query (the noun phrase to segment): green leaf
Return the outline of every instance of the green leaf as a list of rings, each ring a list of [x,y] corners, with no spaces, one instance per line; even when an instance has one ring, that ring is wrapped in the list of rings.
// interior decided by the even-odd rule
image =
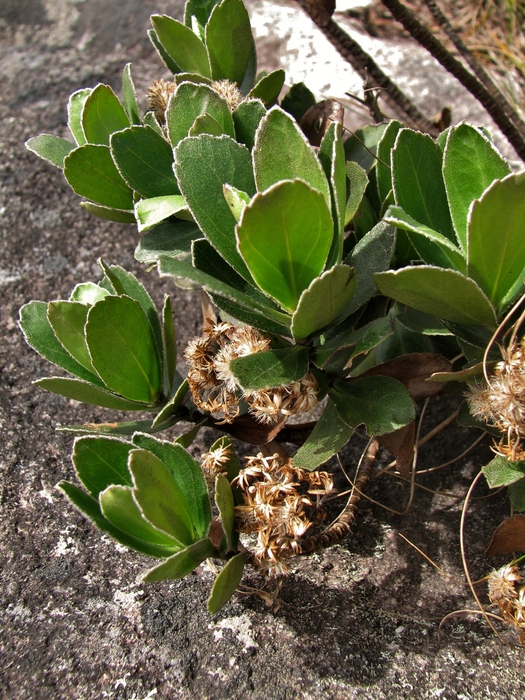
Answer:
[[[148,36],[151,42],[167,69],[173,74],[177,74],[181,72],[181,69],[169,54],[161,43],[155,30],[151,29],[148,32]],[[143,119],[143,123],[146,123],[147,113]]]
[[[213,9],[221,0],[187,0],[184,9],[184,24],[193,29],[195,20],[204,35],[205,26]]]
[[[279,323],[271,319],[258,309],[250,308],[248,306],[239,304],[228,297],[209,292],[213,303],[223,312],[222,317],[252,326],[264,332],[276,335],[290,336],[290,320],[287,316],[287,325],[283,323]]]
[[[391,120],[384,131],[377,147],[377,154],[378,160],[376,164],[377,180],[378,192],[381,203],[386,200],[392,188],[391,150],[394,148],[397,135],[403,126],[398,120]]]
[[[87,201],[82,201],[79,205],[97,217],[116,222],[123,223],[135,223],[136,221],[133,210],[118,209],[111,207],[107,207]]]
[[[344,217],[344,226],[351,222],[358,211],[369,182],[368,177],[364,169],[359,165],[351,160],[346,163],[346,174],[348,181],[349,189],[349,193],[345,208]]]
[[[210,294],[229,300],[251,313],[258,313],[279,325],[283,330],[284,334],[289,333],[289,317],[271,307],[258,302],[251,297],[222,282],[184,262],[162,255],[159,259],[159,276],[170,276],[189,280],[199,285]]]
[[[47,317],[47,304],[39,301],[32,301],[20,308],[20,327],[28,344],[47,360],[68,372],[88,382],[92,382],[102,388],[104,385],[94,373],[88,370],[76,360],[71,355],[58,340]]]
[[[109,535],[118,542],[141,553],[159,558],[166,557],[166,547],[142,540],[136,538],[114,526],[102,513],[98,501],[81,489],[72,484],[62,480],[58,485],[75,507],[101,530]]]
[[[333,401],[329,399],[321,416],[316,423],[312,432],[305,442],[299,449],[293,457],[293,462],[296,467],[309,470],[314,470],[340,451],[353,434],[353,428],[348,426],[341,418]]]
[[[291,180],[299,178],[307,182],[310,186],[323,194],[328,205],[330,204],[330,196],[329,185],[322,167],[318,159],[303,133],[295,121],[279,107],[273,107],[261,120],[256,135],[255,145],[253,149],[253,160],[257,190],[262,192],[281,180]]]
[[[431,335],[452,336],[453,334],[435,317],[416,310],[409,307],[404,313],[397,314],[397,320],[409,330],[426,335]]]
[[[407,389],[397,380],[390,377],[378,376],[371,376],[348,381],[337,381],[329,391],[329,395],[336,407],[339,415],[349,427],[355,428],[364,422],[368,435],[381,435],[392,432],[410,423],[415,417],[415,411],[414,404]]]
[[[512,462],[499,455],[498,455],[481,469],[486,478],[488,484],[490,488],[495,488],[503,486],[507,486],[516,482],[525,476],[525,461]]]
[[[193,443],[199,432],[201,428],[205,426],[207,422],[207,418],[206,418],[197,423],[193,424],[193,427],[180,435],[174,440],[174,443],[180,445],[186,449],[190,447]]]
[[[141,239],[135,251],[135,257],[138,262],[145,263],[156,263],[161,255],[176,257],[190,253],[192,242],[196,239],[202,237],[202,233],[195,223],[176,219],[174,220],[165,220],[148,231]]]
[[[250,99],[242,102],[233,113],[233,120],[235,129],[236,139],[238,142],[243,144],[251,151],[255,143],[256,132],[261,120],[266,113],[266,109],[260,100],[254,99]]]
[[[26,148],[48,162],[62,169],[64,166],[64,158],[76,147],[65,139],[52,135],[46,134],[42,134],[36,137],[30,139],[25,144]]]
[[[303,291],[292,319],[292,332],[296,341],[301,340],[330,324],[342,314],[351,301],[357,289],[358,281],[354,269],[342,264],[331,268],[312,281],[309,287]]]
[[[214,499],[218,509],[223,530],[226,537],[227,545],[227,551],[233,551],[236,549],[235,514],[234,508],[235,504],[232,489],[228,480],[223,474],[218,474],[215,481],[215,490]]]
[[[197,136],[201,134],[210,134],[215,136],[219,136],[225,133],[225,131],[216,119],[208,114],[204,114],[197,117],[195,120],[188,133],[189,136]]]
[[[75,439],[73,448],[72,459],[78,478],[92,496],[98,498],[99,494],[111,485],[132,486],[131,476],[127,466],[129,454],[133,447],[130,443],[111,437],[105,437],[84,436]]]
[[[442,151],[430,136],[406,128],[399,131],[392,154],[392,170],[393,186],[396,204],[403,208],[407,214],[417,221],[442,234],[455,243],[456,239],[450,215],[442,172]]]
[[[118,169],[125,181],[137,192],[143,197],[147,198],[168,195],[175,195],[179,193],[173,170],[173,154],[169,143],[149,126],[133,126],[114,134],[111,138],[111,153]]]
[[[176,171],[180,189],[195,220],[210,242],[233,268],[247,280],[251,282],[251,276],[236,248],[235,229],[235,219],[223,195],[223,185],[228,184],[252,196],[256,193],[250,154],[246,148],[227,136],[217,137],[208,135],[183,139],[176,148]]]
[[[227,184],[223,186],[224,196],[237,223],[240,219],[245,206],[250,203],[250,197],[245,193]]]
[[[155,112],[150,110],[151,111],[146,112],[142,120],[142,126],[148,126],[154,130],[157,134],[159,136],[165,139],[165,135],[163,129],[158,120]]]
[[[248,555],[244,553],[240,553],[229,560],[217,577],[214,583],[211,594],[207,602],[208,611],[213,614],[219,611],[228,601],[235,592],[242,578],[244,567],[248,560]]]
[[[303,378],[308,373],[308,363],[309,349],[303,346],[298,345],[285,348],[255,353],[239,357],[230,362],[229,368],[242,389],[246,391],[256,391],[290,384]]]
[[[47,314],[49,322],[57,338],[71,355],[90,372],[94,373],[84,335],[84,328],[86,321],[89,308],[84,304],[78,302],[68,301],[55,301],[48,304]]]
[[[155,526],[165,532],[171,535],[178,541],[187,546],[193,543],[197,539],[193,524],[192,514],[188,509],[187,499],[175,480],[171,471],[161,460],[149,451],[142,449],[131,450],[128,465],[133,478],[134,487],[133,494],[145,518]]]
[[[514,511],[519,512],[525,512],[525,478],[523,478],[516,482],[515,482],[509,486],[509,499]]]
[[[361,166],[367,173],[376,166],[377,160],[376,153],[379,144],[388,125],[386,124],[370,124],[353,132],[344,144],[345,150],[346,160],[355,162]]]
[[[466,262],[461,250],[442,234],[415,220],[400,207],[395,205],[388,208],[384,216],[385,221],[409,233],[409,239],[420,257],[427,264],[454,269],[462,273],[466,273]]]
[[[354,268],[357,275],[358,284],[356,292],[344,315],[349,315],[358,309],[374,295],[377,289],[374,278],[374,274],[388,269],[394,253],[396,238],[396,232],[394,228],[384,222],[380,222],[359,241],[351,253],[345,258],[344,263],[348,266]]]
[[[169,296],[165,294],[162,315],[162,319],[163,355],[165,359],[165,369],[168,388],[167,394],[170,395],[174,386],[174,382],[177,370],[176,371],[177,357],[176,333],[171,304],[171,300]]]
[[[217,554],[210,540],[205,538],[187,547],[169,558],[164,562],[149,570],[143,577],[143,582],[154,582],[169,579],[178,579],[182,578],[191,572],[207,559],[213,557]]]
[[[241,223],[237,227],[238,248],[259,288],[275,299],[288,311],[295,311],[301,294],[320,273],[324,267],[333,237],[333,224],[326,200],[321,193],[300,180],[280,182],[264,192],[257,194],[243,212]]]
[[[85,331],[86,338],[93,365],[107,387],[126,398],[136,401],[155,404],[160,398],[162,383],[161,364],[156,340],[146,315],[138,302],[126,296],[108,296],[90,308]]]
[[[176,416],[180,409],[184,404],[186,399],[189,394],[189,388],[187,380],[183,380],[174,391],[176,383],[175,381],[173,387],[174,393],[172,397],[162,408],[155,418],[152,424],[153,431],[162,429],[162,424],[166,422],[172,422],[169,420],[172,416]],[[183,379],[176,372],[176,377]]]
[[[238,86],[242,86],[254,49],[254,43],[248,13],[242,0],[223,0],[220,4],[215,6],[206,25],[205,38],[211,69],[211,75],[214,80],[226,79],[232,82],[236,82]]]
[[[99,499],[102,514],[116,527],[139,540],[165,547],[167,556],[181,550],[183,546],[177,540],[148,522],[143,516],[133,497],[132,489],[126,486],[112,485],[100,494]]]
[[[467,238],[467,221],[469,209],[473,201],[480,198],[482,194],[494,180],[503,178],[510,173],[510,167],[506,160],[501,156],[491,141],[476,127],[463,123],[449,129],[443,160],[443,175],[452,218],[459,242],[462,248],[466,253],[468,247]]]
[[[108,207],[120,209],[133,209],[133,198],[131,190],[121,176],[111,156],[109,148],[103,145],[86,144],[70,152],[64,161],[64,174],[68,182],[75,192],[81,196]]]
[[[69,300],[78,302],[87,305],[91,305],[104,298],[110,294],[110,292],[99,285],[91,282],[87,282],[85,283],[81,283],[76,285],[70,295]]]
[[[151,15],[151,21],[159,42],[172,60],[179,68],[173,73],[184,72],[196,73],[208,77],[212,77],[205,45],[194,32],[183,24],[166,15]]]
[[[182,500],[191,520],[193,526],[199,536],[204,537],[208,532],[211,522],[211,511],[206,484],[200,466],[186,451],[181,445],[159,440],[142,433],[136,433],[133,437],[133,443],[138,447],[146,450],[156,456],[169,471],[180,492],[179,498]]]
[[[86,139],[82,125],[82,111],[86,100],[92,92],[92,88],[84,88],[72,93],[68,102],[68,126],[78,146],[82,146],[86,143]]]
[[[142,232],[156,225],[162,221],[176,214],[187,207],[184,198],[180,195],[166,195],[140,200],[135,206],[135,214],[138,224],[138,231]]]
[[[132,411],[142,411],[147,410],[152,407],[151,404],[141,403],[124,398],[108,390],[102,388],[90,382],[72,378],[56,377],[47,377],[34,381],[33,383],[43,389],[80,402],[99,406],[115,410]]]
[[[170,99],[166,113],[166,121],[169,139],[173,147],[188,135],[197,118],[203,115],[214,118],[221,127],[221,133],[235,137],[232,115],[225,99],[218,94],[214,89],[205,84],[195,84],[188,81],[180,85],[175,93]]]
[[[427,266],[414,266],[375,274],[374,278],[381,293],[411,307],[442,319],[447,319],[459,324],[495,327],[495,318],[494,311],[487,297],[473,280],[453,270]]]
[[[83,132],[88,143],[96,144],[109,145],[110,136],[114,133],[130,126],[130,121],[120,101],[111,88],[103,84],[99,84],[93,89],[84,102],[81,117]]]
[[[341,263],[343,253],[346,199],[346,173],[344,147],[341,136],[342,132],[341,125],[332,122],[322,139],[318,155],[329,182],[331,194],[331,207],[334,224],[334,236],[326,267]]]
[[[284,84],[285,78],[285,71],[280,68],[269,73],[260,79],[248,94],[248,98],[253,99],[260,99],[268,109],[269,108],[276,104],[280,93]]]
[[[131,63],[127,63],[123,70],[122,85],[123,106],[128,117],[130,124],[139,125],[141,124],[140,110],[134,85],[131,74]]]
[[[479,285],[499,312],[502,302],[510,289],[525,276],[525,206],[525,172],[510,175],[502,180],[495,181],[472,206],[469,219],[467,250],[467,272]]]

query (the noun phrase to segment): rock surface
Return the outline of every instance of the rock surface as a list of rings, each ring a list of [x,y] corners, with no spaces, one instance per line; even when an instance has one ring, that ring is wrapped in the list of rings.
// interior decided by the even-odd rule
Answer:
[[[198,332],[198,297],[144,272],[132,259],[137,237],[134,227],[104,222],[85,213],[59,172],[23,149],[24,140],[43,132],[65,135],[67,96],[74,90],[104,81],[120,91],[121,69],[131,59],[139,94],[163,71],[146,36],[151,13],[181,14],[183,0],[4,0],[0,5],[0,201],[1,265],[0,417],[3,436],[1,471],[2,534],[0,695],[18,700],[189,698],[269,699],[428,698],[523,698],[525,654],[496,638],[479,614],[459,614],[445,620],[438,634],[439,621],[450,612],[475,607],[464,582],[458,540],[461,499],[489,452],[484,444],[451,467],[420,476],[411,511],[402,517],[373,504],[363,503],[355,535],[333,549],[299,562],[283,586],[281,609],[271,612],[255,594],[235,597],[219,614],[209,617],[204,606],[214,575],[205,568],[179,582],[142,585],[138,576],[150,565],[146,558],[117,546],[77,514],[54,487],[61,478],[72,479],[71,434],[53,431],[56,425],[108,419],[108,412],[84,407],[31,387],[31,381],[50,371],[46,363],[26,346],[17,327],[18,309],[27,301],[65,298],[76,282],[98,278],[97,257],[128,267],[144,279],[159,301],[165,292],[174,295],[180,345]],[[472,579],[483,577],[493,564],[482,555],[495,526],[507,515],[506,494],[471,503],[464,533]],[[456,427],[421,450],[419,467],[436,465],[460,453],[478,435]],[[387,475],[372,484],[370,496],[392,508],[402,509],[409,497],[409,486]],[[438,400],[424,419],[423,435],[455,408],[455,398]],[[257,23],[264,63],[274,63],[286,44],[265,36]],[[397,534],[403,533],[447,573],[439,573]],[[252,0],[248,5],[255,15],[271,10],[269,3]],[[364,443],[362,439],[343,459],[351,465]],[[198,455],[215,437],[207,433],[194,449]],[[257,589],[262,581],[252,574],[245,582]],[[515,641],[514,635],[503,629],[504,639]],[[487,493],[481,484],[475,495]]]

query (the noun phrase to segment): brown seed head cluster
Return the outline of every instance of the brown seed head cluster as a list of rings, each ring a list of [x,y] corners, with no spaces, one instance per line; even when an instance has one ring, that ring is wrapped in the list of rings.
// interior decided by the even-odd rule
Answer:
[[[525,451],[522,445],[522,441],[525,436],[525,338],[518,344],[514,343],[507,348],[503,350],[503,360],[497,364],[488,386],[471,387],[471,392],[468,399],[472,413],[486,422],[496,427],[506,435],[494,448],[497,453],[509,460],[516,461],[525,459]]]
[[[507,623],[512,625],[520,631],[519,640],[521,644],[525,645],[525,585],[519,585],[523,583],[523,578],[518,566],[514,565],[506,565],[500,569],[491,573],[488,581],[489,597],[490,601],[498,607],[502,616]]]
[[[301,541],[314,522],[319,520],[318,515],[324,518],[324,513],[315,507],[318,497],[329,494],[333,487],[332,477],[328,472],[315,471],[311,472],[295,467],[291,462],[285,461],[277,454],[266,458],[261,452],[256,456],[248,457],[246,469],[241,470],[236,480],[238,486],[242,491],[245,504],[236,508],[238,532],[257,536],[254,552],[255,562],[262,571],[273,577],[287,573],[286,559],[301,552]]]
[[[226,466],[233,455],[233,451],[230,444],[225,446],[220,446],[207,452],[203,456],[201,466],[205,479],[208,485],[211,486],[215,483],[215,478],[219,473],[224,474],[226,473]]]
[[[310,373],[292,384],[270,389],[242,392],[230,368],[230,364],[234,359],[255,353],[270,350],[270,341],[253,328],[248,326],[234,326],[228,323],[220,323],[215,325],[201,336],[193,339],[186,348],[185,355],[189,366],[188,381],[196,407],[211,413],[222,413],[224,422],[230,424],[239,413],[239,401],[242,397],[246,401],[250,412],[261,422],[270,424],[278,422],[283,416],[288,416],[311,410],[317,403],[318,386],[314,376]]]
[[[213,81],[211,84],[212,89],[218,94],[225,99],[229,107],[232,111],[238,107],[244,98],[237,86],[236,82],[231,82],[226,79],[220,79],[222,80]]]
[[[176,89],[176,83],[172,81],[167,81],[163,79],[153,81],[147,91],[148,104],[149,109],[153,111],[158,121],[162,126],[165,122],[165,114],[169,99]]]

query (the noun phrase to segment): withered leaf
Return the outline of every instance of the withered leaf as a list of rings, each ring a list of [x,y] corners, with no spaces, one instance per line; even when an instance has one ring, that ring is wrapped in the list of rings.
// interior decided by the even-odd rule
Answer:
[[[415,432],[415,421],[411,421],[410,423],[391,433],[385,434],[378,438],[381,444],[385,447],[393,454],[396,459],[396,468],[399,474],[406,479],[410,478],[410,468],[414,454]]]
[[[490,543],[485,553],[488,556],[496,556],[502,554],[525,551],[525,515],[515,515],[504,520],[502,524],[498,526],[494,532]]]
[[[442,389],[442,384],[428,379],[434,372],[451,372],[451,363],[438,353],[410,353],[375,366],[363,373],[361,377],[377,375],[393,377],[405,385],[415,402],[438,394]]]

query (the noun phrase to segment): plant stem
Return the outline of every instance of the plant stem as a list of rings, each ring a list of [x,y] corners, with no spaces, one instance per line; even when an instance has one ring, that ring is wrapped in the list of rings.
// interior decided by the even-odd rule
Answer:
[[[379,449],[379,441],[374,437],[370,442],[361,462],[359,473],[357,477],[349,499],[344,509],[337,519],[323,532],[306,539],[301,543],[301,554],[310,554],[331,546],[340,540],[349,533],[355,521],[358,507],[360,501],[364,490],[369,480],[375,461],[376,456]]]

